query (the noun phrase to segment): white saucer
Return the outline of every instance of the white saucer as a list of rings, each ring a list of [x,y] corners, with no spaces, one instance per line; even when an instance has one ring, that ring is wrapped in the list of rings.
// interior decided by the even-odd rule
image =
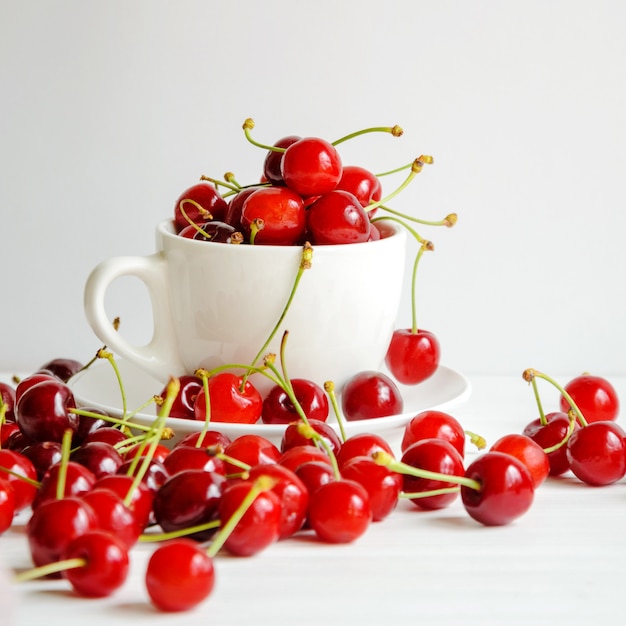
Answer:
[[[345,422],[345,431],[348,436],[361,432],[371,432],[379,434],[390,441],[401,436],[403,428],[409,420],[419,412],[429,409],[445,410],[468,399],[471,393],[470,383],[461,373],[441,365],[432,377],[416,386],[398,385],[404,400],[404,413],[375,419]],[[120,388],[112,366],[107,360],[100,360],[68,381],[78,405],[99,408],[116,417],[122,416],[122,402]],[[128,411],[134,411],[155,395],[162,392],[163,384],[128,361],[118,359],[117,363],[124,386]],[[260,423],[252,425],[211,422],[211,429],[220,431],[232,439],[243,434],[260,434],[276,444],[280,444],[285,425],[268,425]],[[203,422],[169,417],[166,424],[173,429],[175,434],[171,444],[188,434],[202,429]],[[134,416],[132,421],[149,426],[154,420],[157,409],[151,408]],[[331,410],[328,422],[338,430],[338,426]]]

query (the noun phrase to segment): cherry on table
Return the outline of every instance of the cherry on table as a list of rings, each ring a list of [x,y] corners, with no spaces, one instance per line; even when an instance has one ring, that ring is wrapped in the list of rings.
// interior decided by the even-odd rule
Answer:
[[[17,513],[14,490],[8,480],[0,476],[0,535],[9,529],[12,525],[16,511]]]
[[[462,457],[464,457],[466,435],[463,427],[459,421],[453,416],[445,412],[437,410],[427,410],[419,413],[410,419],[404,428],[403,437],[401,443],[401,451],[403,452],[411,445],[420,439],[435,438],[444,439],[453,445]]]
[[[281,457],[281,453],[277,446],[268,439],[260,435],[254,434],[245,434],[234,439],[224,450],[225,455],[242,463],[250,467],[260,464],[270,464],[277,463]],[[227,461],[225,463],[226,474],[241,472],[241,467]]]
[[[382,436],[375,433],[363,432],[352,435],[345,440],[337,454],[337,463],[340,469],[354,457],[364,456],[371,457],[376,451],[383,451],[394,457],[394,453],[390,445]]]
[[[433,332],[423,329],[414,330],[410,328],[403,328],[394,330],[385,358],[385,364],[396,380],[404,385],[416,385],[428,379],[436,372],[439,365],[441,350],[439,341]]]
[[[16,512],[21,511],[32,504],[36,494],[38,487],[31,482],[39,479],[36,468],[30,459],[22,453],[4,449],[0,449],[0,467],[13,473],[7,473],[0,471],[0,479],[9,483],[13,489],[14,495],[14,507]],[[23,480],[24,477],[29,480]]]
[[[578,407],[588,423],[598,421],[614,421],[618,417],[620,405],[617,393],[612,384],[605,378],[589,374],[584,374],[569,381],[564,388]],[[570,409],[570,405],[562,394],[559,402],[562,411],[567,413]]]
[[[310,443],[306,444],[289,447],[279,458],[277,462],[290,470],[296,472],[300,465],[314,461],[326,463],[331,465],[331,460],[326,451]]]
[[[341,393],[342,411],[346,420],[350,421],[368,419],[372,419],[399,414],[403,412],[403,399],[397,386],[390,377],[381,372],[375,371],[363,371],[355,375],[346,382]]]
[[[492,444],[490,450],[508,453],[519,459],[528,469],[532,477],[535,490],[543,483],[550,473],[550,461],[544,449],[535,441],[526,435],[515,433],[511,433],[502,436]]]

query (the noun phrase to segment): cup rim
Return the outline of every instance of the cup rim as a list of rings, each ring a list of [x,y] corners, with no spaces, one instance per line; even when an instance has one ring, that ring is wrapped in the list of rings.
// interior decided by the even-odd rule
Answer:
[[[205,241],[201,241],[179,237],[175,230],[173,218],[166,218],[157,224],[157,232],[170,239],[174,239],[178,241],[184,241],[186,244],[207,247],[205,246],[217,246],[229,248],[259,249],[275,251],[280,250],[300,250],[302,246],[298,245],[288,245],[266,244],[254,246],[248,245],[237,245],[231,246],[227,244]],[[384,221],[384,229],[389,233],[377,240],[371,241],[340,244],[317,244],[313,247],[319,249],[340,251],[346,249],[353,250],[357,247],[365,245],[386,245],[391,241],[401,240],[406,238],[406,231],[401,225],[391,221]]]

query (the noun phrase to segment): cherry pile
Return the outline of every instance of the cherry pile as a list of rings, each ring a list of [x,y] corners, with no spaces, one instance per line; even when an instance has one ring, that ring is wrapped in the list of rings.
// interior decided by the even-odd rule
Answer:
[[[563,387],[547,375],[531,368],[522,373],[535,392],[540,416],[517,433],[507,433],[468,463],[465,454],[468,440],[483,448],[480,436],[466,430],[454,416],[434,409],[421,412],[406,423],[398,455],[380,435],[365,432],[347,437],[327,422],[328,407],[337,404],[332,387],[312,394],[304,381],[282,381],[282,391],[272,392],[268,405],[285,419],[285,433],[279,446],[255,433],[228,440],[205,414],[204,428],[168,446],[169,429],[176,427],[175,411],[193,412],[193,396],[202,397],[210,382],[200,374],[192,388],[173,378],[157,399],[160,409],[151,427],[134,424],[132,410],[118,419],[76,404],[67,380],[84,366],[72,360],[56,359],[14,385],[0,384],[1,445],[0,450],[0,533],[10,528],[19,511],[28,515],[26,534],[34,569],[16,573],[16,583],[43,576],[66,579],[78,596],[107,597],[124,584],[136,542],[150,542],[155,546],[145,572],[146,592],[157,610],[185,611],[205,600],[213,590],[220,553],[248,557],[303,532],[329,543],[350,543],[361,537],[372,523],[382,523],[403,498],[424,510],[443,509],[459,498],[468,515],[485,527],[509,524],[527,512],[533,503],[535,491],[550,477],[570,472],[584,483],[596,486],[612,484],[626,475],[626,435],[616,421],[620,405],[614,389],[605,378],[584,374]],[[547,381],[560,389],[559,409],[545,414],[536,381]],[[209,397],[219,399],[220,390],[213,389]]]

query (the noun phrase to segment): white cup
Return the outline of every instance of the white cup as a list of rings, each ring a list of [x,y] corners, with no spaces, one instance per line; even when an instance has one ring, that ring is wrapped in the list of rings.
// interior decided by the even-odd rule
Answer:
[[[172,219],[158,223],[156,230],[157,253],[146,257],[133,256],[115,257],[100,263],[89,276],[84,293],[86,317],[96,335],[113,353],[130,361],[164,383],[171,377],[228,364],[250,364],[279,320],[292,289],[302,257],[302,247],[215,243],[186,239],[175,234]],[[285,353],[285,364],[290,378],[306,378],[320,384],[332,379],[339,391],[347,379],[359,371],[381,368],[394,327],[401,299],[406,250],[406,232],[395,225],[382,223],[382,239],[366,243],[314,246],[311,269],[305,270],[283,323],[266,351],[278,354],[283,331],[289,330]],[[154,327],[152,338],[146,346],[133,345],[115,330],[105,311],[105,294],[113,281],[122,276],[136,276],[146,285],[152,303]],[[268,388],[264,376],[257,375],[253,380],[261,390]]]

